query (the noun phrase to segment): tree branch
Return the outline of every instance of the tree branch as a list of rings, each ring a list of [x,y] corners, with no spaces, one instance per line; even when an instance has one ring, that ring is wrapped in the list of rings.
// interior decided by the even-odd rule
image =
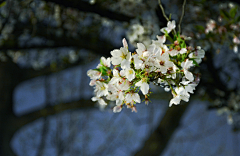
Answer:
[[[74,8],[80,10],[78,11],[86,12],[95,13],[103,17],[105,17],[114,20],[123,21],[128,22],[134,18],[135,17],[132,17],[115,12],[107,9],[106,8],[96,4],[92,5],[87,2],[85,2],[78,0],[49,0],[46,2],[52,2],[56,4],[62,5],[62,6]]]
[[[181,32],[181,26],[182,20],[184,16],[185,8],[186,0],[184,0],[182,7],[182,12],[179,22],[178,27],[179,35]]]
[[[66,103],[62,103],[57,105],[51,106],[47,106],[47,107],[37,111],[35,111],[31,113],[24,115],[20,117],[15,117],[13,120],[16,127],[16,129],[20,128],[25,125],[34,121],[42,117],[46,117],[52,115],[56,115],[54,114],[60,113],[66,110],[77,109],[83,109],[94,108],[96,103],[95,103],[90,100],[89,100],[82,99],[77,101]]]
[[[21,77],[20,75],[19,79],[21,82],[30,79],[40,76],[47,75],[54,73],[59,72],[65,69],[73,67],[80,65],[82,60],[80,58],[77,62],[73,63],[68,63],[59,65],[54,68],[50,67],[52,66],[47,66],[44,68],[39,70],[31,69],[33,68],[27,69],[21,69]]]
[[[74,47],[83,49],[87,49],[94,52],[107,56],[111,55],[110,54],[110,51],[114,49],[114,47],[110,42],[102,40],[96,40],[90,36],[86,35],[80,35],[79,38],[72,38],[64,36],[60,37],[57,37],[51,34],[47,34],[44,30],[46,29],[40,29],[38,30],[42,30],[36,34],[36,36],[41,37],[43,37],[49,40],[53,40],[55,44],[51,45],[43,45],[19,46],[17,41],[15,42],[11,41],[13,42],[10,44],[4,44],[4,45],[0,47],[1,49],[1,51],[12,50],[21,50],[45,48],[49,48],[66,47]],[[96,38],[98,37],[97,35]]]
[[[161,3],[161,0],[158,0],[159,5],[161,9],[163,15],[166,20],[169,21],[169,19],[166,15],[163,7]]]
[[[165,18],[168,22],[170,21],[168,17],[166,15],[163,7],[161,3],[161,0],[158,0],[159,5],[162,11],[162,13]],[[174,34],[176,34],[176,30],[174,28],[173,30]]]

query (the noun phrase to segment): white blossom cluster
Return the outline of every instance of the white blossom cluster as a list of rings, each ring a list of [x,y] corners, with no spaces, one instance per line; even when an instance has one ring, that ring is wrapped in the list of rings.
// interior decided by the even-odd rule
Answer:
[[[238,47],[240,44],[240,39],[239,41],[240,34],[240,30],[239,32],[240,25],[239,18],[240,18],[238,6],[233,5],[235,4],[229,3],[227,6],[225,5],[220,6],[220,14],[217,19],[218,20],[209,19],[206,24],[205,33],[207,35],[211,33],[214,36],[209,35],[209,37],[214,37],[217,35],[221,35],[221,41],[224,41],[224,43],[229,42],[232,48],[235,53],[238,53]],[[227,39],[232,38],[232,42],[227,41],[229,40]],[[226,39],[223,38],[225,37]]]
[[[94,86],[95,90],[94,91],[95,95],[92,99],[92,101],[97,101],[101,105],[107,105],[107,101],[116,101],[116,105],[113,109],[113,112],[120,112],[125,104],[129,108],[133,111],[137,112],[135,104],[141,102],[140,95],[139,96],[140,89],[145,98],[145,102],[147,105],[149,101],[150,91],[149,85],[151,81],[159,84],[165,88],[165,92],[171,90],[173,97],[170,101],[169,106],[180,104],[181,99],[188,102],[190,97],[189,93],[193,93],[199,81],[199,77],[196,73],[196,77],[190,70],[191,67],[198,66],[205,54],[205,52],[200,47],[194,48],[186,46],[185,39],[178,34],[174,34],[174,39],[169,34],[176,26],[174,21],[169,21],[167,27],[160,29],[165,35],[161,36],[157,36],[157,40],[153,40],[151,45],[147,47],[141,43],[138,42],[136,52],[131,53],[128,49],[128,45],[125,39],[123,39],[123,47],[111,51],[112,58],[109,58],[102,57],[99,64],[96,69],[92,69],[88,70],[87,74],[91,79],[90,86]],[[170,42],[170,44],[166,44],[167,38]],[[110,67],[112,63],[113,68]]]
[[[137,43],[142,43],[146,46],[149,46],[151,43],[152,39],[154,39],[156,35],[159,31],[159,26],[158,19],[153,12],[148,12],[141,16],[141,20],[132,20],[131,23],[128,28],[126,35],[130,44],[131,44],[135,47],[137,47]]]

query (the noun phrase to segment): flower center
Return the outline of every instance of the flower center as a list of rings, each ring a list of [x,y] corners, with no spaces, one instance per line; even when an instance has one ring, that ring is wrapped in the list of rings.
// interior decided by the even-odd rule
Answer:
[[[165,62],[164,61],[160,61],[160,65],[162,65],[163,66]]]
[[[103,86],[99,89],[104,90],[105,90],[105,87]]]

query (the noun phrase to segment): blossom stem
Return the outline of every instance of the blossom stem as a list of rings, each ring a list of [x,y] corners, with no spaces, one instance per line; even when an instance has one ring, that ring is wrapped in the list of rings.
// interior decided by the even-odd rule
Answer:
[[[179,35],[181,32],[181,26],[182,20],[184,15],[185,9],[186,0],[184,0],[182,7],[182,12],[179,22],[178,27]]]
[[[161,3],[161,0],[158,0],[160,8],[161,8],[162,12],[163,15],[166,20],[169,21],[168,17],[166,15],[163,7]]]
[[[170,20],[169,19],[166,15],[163,7],[161,3],[161,0],[158,0],[159,5],[162,11],[162,13],[165,19],[169,22]],[[176,34],[175,28],[174,30],[173,28],[174,34]]]
[[[168,83],[170,82],[166,80],[168,84],[170,87],[170,88],[175,95],[177,95],[177,94],[170,83]]]

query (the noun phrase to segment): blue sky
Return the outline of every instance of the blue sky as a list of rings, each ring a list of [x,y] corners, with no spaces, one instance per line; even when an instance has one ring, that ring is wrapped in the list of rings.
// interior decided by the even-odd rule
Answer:
[[[137,105],[138,113],[133,113],[128,109],[124,109],[121,113],[113,114],[110,110],[100,111],[98,108],[85,110],[70,110],[48,117],[48,132],[45,140],[46,146],[45,145],[44,155],[57,155],[57,151],[60,147],[57,143],[61,142],[66,149],[63,155],[74,155],[75,152],[81,155],[99,155],[130,156],[136,151],[159,123],[165,111],[168,107],[168,100],[154,99],[148,106],[142,103]],[[194,155],[198,156],[207,155],[223,155],[221,156],[230,155],[237,156],[239,152],[239,133],[232,133],[231,126],[227,122],[225,115],[219,116],[216,111],[210,111],[206,109],[208,103],[203,101],[192,100],[190,106],[183,118],[179,128],[177,129],[163,155],[165,156],[172,155]],[[88,84],[89,80],[86,74],[87,69],[96,67],[98,60],[83,66],[80,66],[51,75],[47,79],[50,85],[51,95],[49,100],[54,104],[58,102],[81,98],[90,98],[92,95],[92,89]],[[42,108],[46,99],[45,94],[44,82],[47,77],[39,77],[26,82],[18,86],[15,92],[15,104],[14,108],[17,114],[20,115],[30,111]],[[12,146],[15,152],[20,156],[35,155],[40,144],[41,132],[44,120],[39,119],[25,126],[16,133],[12,141]],[[157,89],[162,90],[162,87]]]

